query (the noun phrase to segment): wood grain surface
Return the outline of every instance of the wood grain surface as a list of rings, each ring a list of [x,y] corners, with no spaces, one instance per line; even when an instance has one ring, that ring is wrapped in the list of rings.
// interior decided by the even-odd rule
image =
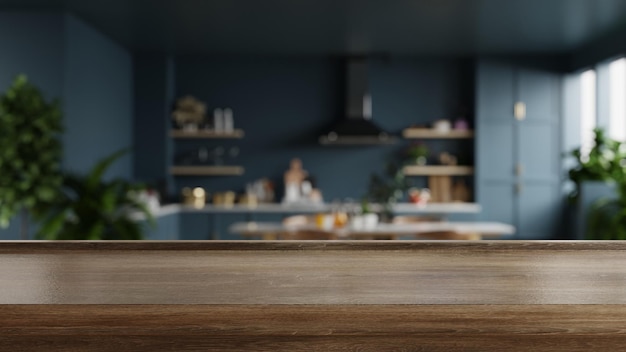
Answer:
[[[620,242],[408,242],[398,245],[374,240],[368,243],[316,242],[236,242],[155,243],[133,242],[0,242],[0,351],[294,351],[298,350],[333,351],[621,351],[626,344],[626,246]]]

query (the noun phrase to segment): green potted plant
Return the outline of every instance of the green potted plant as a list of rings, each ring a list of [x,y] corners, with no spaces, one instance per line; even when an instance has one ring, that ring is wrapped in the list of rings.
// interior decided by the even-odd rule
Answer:
[[[409,146],[406,151],[406,155],[412,164],[413,163],[419,165],[423,165],[427,164],[428,152],[429,152],[427,146],[423,143],[416,143]]]
[[[618,186],[618,194],[617,198],[603,198],[598,200],[592,205],[587,218],[587,226],[585,237],[591,240],[626,240],[626,187],[623,183]]]
[[[619,142],[611,139],[606,136],[602,128],[596,128],[594,131],[594,145],[588,155],[584,155],[579,148],[574,150],[569,154],[576,160],[576,165],[569,170],[568,175],[570,180],[574,182],[575,188],[569,195],[571,202],[576,202],[580,194],[581,184],[588,181],[615,182],[619,182],[624,178],[625,168],[624,161],[626,157],[626,146]]]
[[[117,152],[97,163],[86,176],[69,174],[64,177],[61,195],[47,207],[42,225],[37,235],[38,239],[53,240],[138,240],[143,239],[142,226],[130,216],[133,212],[143,214],[152,224],[154,219],[144,203],[139,202],[132,193],[144,189],[143,185],[131,183],[121,179],[106,181],[101,179],[109,166],[127,152],[123,150]]]
[[[62,153],[62,146],[59,135],[62,131],[62,116],[58,101],[46,101],[39,89],[28,81],[27,76],[21,75],[14,80],[11,87],[0,97],[0,227],[7,227],[11,219],[20,212],[21,218],[21,239],[27,239],[28,233],[29,214],[37,216],[42,205],[54,200],[62,183],[60,164]]]
[[[569,170],[569,178],[575,183],[575,188],[569,196],[573,203],[579,203],[580,194],[587,182],[602,182],[615,189],[615,196],[600,198],[591,204],[587,214],[583,214],[587,220],[586,228],[583,229],[585,238],[593,240],[626,240],[626,147],[623,143],[608,138],[602,129],[596,128],[594,132],[594,145],[586,157],[579,148],[571,152],[576,161],[576,165]]]

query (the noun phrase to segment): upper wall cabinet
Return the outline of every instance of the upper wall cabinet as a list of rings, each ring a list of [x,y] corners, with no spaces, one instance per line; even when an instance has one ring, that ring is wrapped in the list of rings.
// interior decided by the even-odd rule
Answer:
[[[476,112],[477,136],[476,140],[477,168],[477,199],[483,208],[482,219],[512,223],[517,229],[516,239],[549,239],[554,237],[560,213],[560,152],[559,143],[560,109],[560,76],[555,73],[490,62],[480,62],[477,71],[477,108]]]

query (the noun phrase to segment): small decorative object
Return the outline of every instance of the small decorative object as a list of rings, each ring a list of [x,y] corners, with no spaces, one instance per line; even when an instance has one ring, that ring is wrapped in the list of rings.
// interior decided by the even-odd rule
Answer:
[[[469,189],[466,185],[464,179],[459,179],[453,184],[452,195],[453,201],[460,202],[468,202],[470,199],[470,193]]]
[[[365,214],[353,216],[350,220],[350,224],[349,225],[351,229],[356,230],[370,230],[375,229],[379,222],[379,218],[378,214],[374,213],[365,213]]]
[[[315,217],[315,222],[317,227],[321,229],[329,230],[333,228],[334,224],[334,216],[331,214],[318,213]]]
[[[414,163],[418,165],[427,165],[428,149],[425,144],[421,143],[417,143],[419,144],[414,144],[410,146],[407,150],[407,155],[411,160]]]
[[[269,180],[265,178],[254,181],[246,185],[246,195],[253,197],[259,202],[264,203],[270,203],[274,201],[274,184]]]
[[[172,114],[172,116],[178,128],[189,130],[197,130],[203,123],[206,112],[206,105],[190,95],[177,100],[176,108]]]
[[[137,203],[142,204],[152,213],[158,212],[160,205],[160,198],[158,193],[156,190],[147,188],[149,189],[144,189],[130,192],[129,196],[134,199]]]
[[[216,193],[213,197],[213,204],[215,205],[219,205],[227,207],[231,207],[234,205],[236,196],[235,192],[229,191],[224,192]]]
[[[245,205],[252,208],[256,207],[258,204],[258,200],[255,194],[251,193],[243,193],[239,198],[239,204]]]
[[[469,124],[466,117],[468,113],[468,110],[466,106],[462,105],[461,105],[458,110],[458,116],[454,123],[454,129],[457,130],[468,130],[469,128]]]
[[[201,164],[205,164],[208,162],[209,158],[209,151],[206,147],[202,147],[198,149],[198,153],[197,158],[198,156],[198,162]]]
[[[299,202],[303,199],[302,194],[302,185],[304,181],[308,176],[308,172],[302,168],[302,164],[301,159],[295,158],[291,160],[290,167],[284,174],[285,194],[283,201],[283,203],[295,203]]]
[[[469,126],[467,120],[466,121],[464,117],[460,117],[455,121],[454,125],[454,129],[457,130],[468,130],[469,128]]]
[[[232,133],[234,130],[234,124],[233,113],[232,109],[229,108],[225,108],[223,112],[223,120],[224,118],[223,124],[224,132],[227,133]]]
[[[311,191],[309,198],[310,202],[314,204],[319,204],[323,203],[323,198],[322,194],[320,190],[316,188],[313,188]]]
[[[444,119],[440,119],[433,122],[433,129],[440,133],[449,133],[451,129],[451,124],[449,120]]]
[[[379,221],[379,217],[377,214],[373,213],[369,213],[367,214],[363,214],[364,222],[363,220],[364,229],[369,230],[373,229],[377,226]]]
[[[234,163],[239,155],[240,154],[240,150],[238,147],[234,146],[228,149],[228,158],[230,159],[230,163]]]
[[[200,187],[196,187],[192,189],[188,187],[184,187],[182,191],[183,200],[183,204],[192,206],[195,208],[200,209],[204,207],[206,203],[207,194],[204,189]]]
[[[224,132],[224,113],[222,109],[220,108],[216,108],[213,113],[213,120],[215,132],[220,133]]]
[[[218,146],[214,148],[213,153],[213,159],[214,165],[222,165],[224,164],[224,160],[225,148],[221,146]]]
[[[427,204],[431,197],[430,190],[426,188],[420,190],[416,188],[412,188],[408,189],[409,201],[414,204],[420,205],[422,206]]]
[[[457,165],[458,162],[457,157],[447,152],[441,152],[439,156],[439,160],[442,165],[447,165],[452,166]]]

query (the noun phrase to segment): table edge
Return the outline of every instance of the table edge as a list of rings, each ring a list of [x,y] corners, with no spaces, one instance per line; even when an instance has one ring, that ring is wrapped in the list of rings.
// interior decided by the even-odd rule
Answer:
[[[92,250],[105,251],[109,250],[162,251],[265,251],[278,250],[289,251],[293,250],[300,251],[367,250],[385,251],[414,250],[513,250],[517,251],[534,250],[549,250],[553,251],[564,250],[626,250],[626,241],[569,241],[537,240],[533,241],[513,240],[494,240],[464,241],[442,240],[435,241],[419,240],[387,241],[383,240],[335,241],[253,241],[239,240],[237,241],[0,241],[0,253],[8,253],[16,251],[85,250]]]

